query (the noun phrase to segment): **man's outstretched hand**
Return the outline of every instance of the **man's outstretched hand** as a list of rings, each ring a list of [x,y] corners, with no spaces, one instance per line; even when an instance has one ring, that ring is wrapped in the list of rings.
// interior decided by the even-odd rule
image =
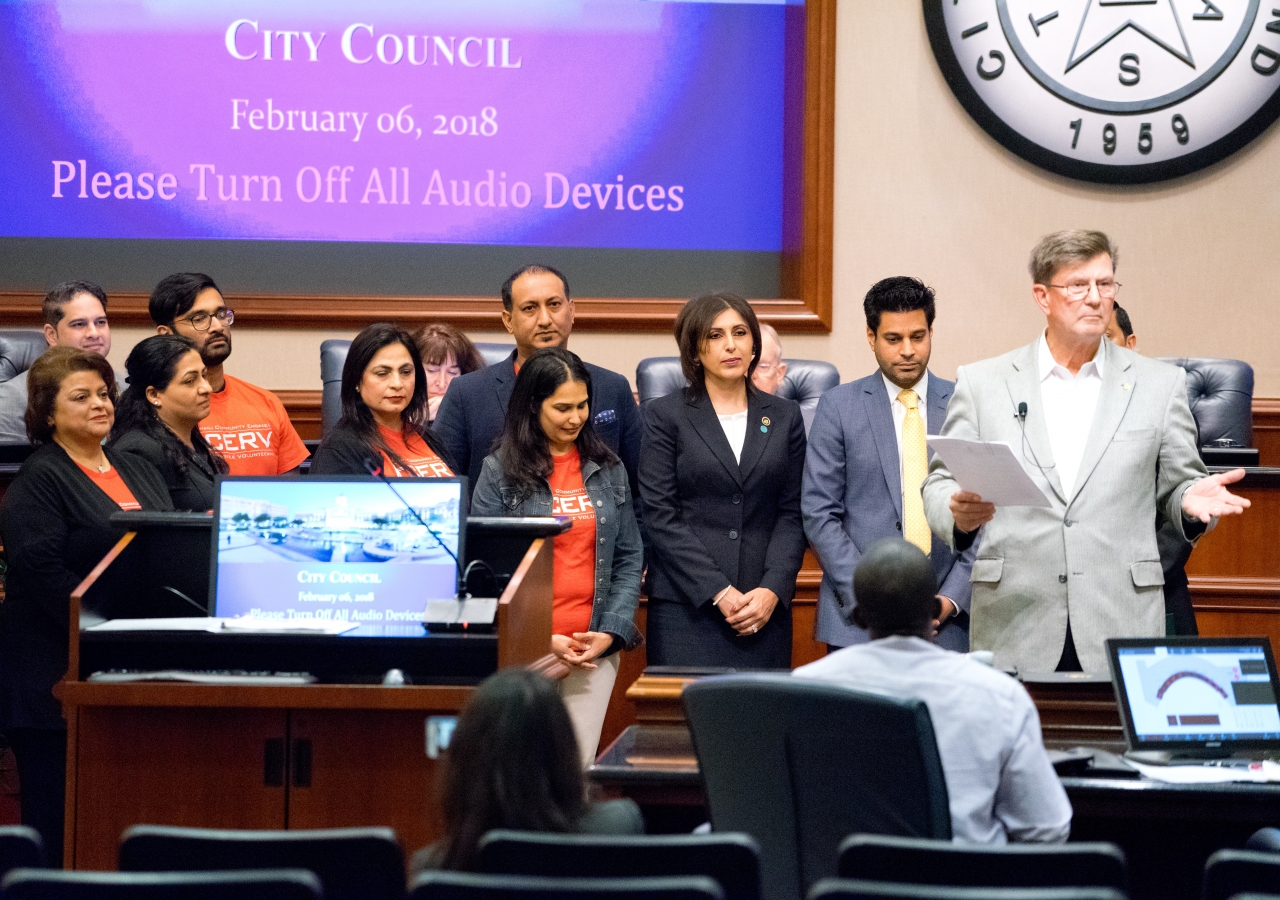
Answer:
[[[1208,476],[1197,481],[1184,493],[1182,501],[1182,510],[1188,518],[1196,519],[1207,524],[1212,518],[1241,513],[1251,505],[1248,499],[1230,493],[1224,486],[1239,481],[1245,476],[1245,469],[1238,468],[1227,472]]]

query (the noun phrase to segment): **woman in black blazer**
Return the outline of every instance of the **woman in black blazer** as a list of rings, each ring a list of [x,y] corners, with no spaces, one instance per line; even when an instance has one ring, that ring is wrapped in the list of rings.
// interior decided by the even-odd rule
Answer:
[[[136,345],[125,361],[131,387],[120,397],[109,445],[115,450],[149,462],[163,476],[175,510],[204,512],[213,509],[216,498],[216,475],[228,473],[227,463],[210,447],[197,425],[210,414],[211,387],[206,378],[206,367],[191,339],[173,333],[149,337]]]
[[[731,294],[711,294],[687,302],[676,320],[675,334],[689,388],[652,401],[646,409],[639,477],[646,529],[652,546],[647,626],[648,660],[651,665],[791,668],[791,605],[805,547],[800,508],[801,483],[806,444],[801,412],[797,403],[765,394],[750,384],[759,355],[760,335],[758,320],[746,300]]]
[[[21,783],[22,820],[42,833],[48,862],[57,866],[61,858],[66,737],[66,725],[52,687],[68,671],[69,595],[125,532],[108,521],[120,509],[169,510],[173,508],[161,476],[146,462],[101,446],[113,423],[116,388],[113,370],[103,357],[64,345],[48,349],[28,371],[29,396],[25,419],[29,439],[38,447],[26,461],[0,504],[0,531],[8,564],[5,601],[0,606],[0,726],[14,751]],[[110,569],[94,587],[91,597],[109,592],[114,575]]]

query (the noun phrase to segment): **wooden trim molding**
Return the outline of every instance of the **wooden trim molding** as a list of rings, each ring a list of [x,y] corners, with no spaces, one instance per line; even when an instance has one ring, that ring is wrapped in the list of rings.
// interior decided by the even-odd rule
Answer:
[[[784,202],[784,239],[781,286],[784,297],[751,300],[761,319],[784,333],[830,333],[832,326],[836,14],[836,0],[811,0],[803,7],[805,44],[803,73],[787,82],[788,90],[803,90],[800,146],[786,156],[789,167],[800,166],[799,201]],[[468,330],[501,331],[500,302],[496,297],[276,296],[227,294],[227,299],[236,311],[236,326],[306,329],[358,329],[374,322],[391,320],[411,326],[437,320]],[[575,298],[575,328],[584,331],[627,332],[668,332],[686,298]],[[42,293],[31,291],[0,291],[0,327],[39,326]],[[111,322],[122,325],[150,325],[146,294],[112,292],[110,299]]]
[[[1189,576],[1189,587],[1196,612],[1265,613],[1280,615],[1280,578],[1221,576]]]
[[[322,436],[322,390],[274,390],[273,392],[283,404],[291,422],[304,440],[319,440]]]

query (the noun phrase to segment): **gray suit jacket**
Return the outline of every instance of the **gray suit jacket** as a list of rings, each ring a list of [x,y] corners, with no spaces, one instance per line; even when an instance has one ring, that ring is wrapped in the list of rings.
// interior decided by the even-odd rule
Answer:
[[[996,664],[1030,672],[1054,669],[1064,646],[1068,615],[1078,656],[1085,671],[1106,672],[1105,638],[1164,635],[1163,573],[1154,529],[1157,509],[1187,533],[1180,506],[1185,489],[1207,473],[1196,450],[1196,428],[1188,406],[1184,370],[1117,347],[1104,339],[1103,382],[1073,494],[1066,497],[1054,464],[1044,420],[1036,341],[1025,348],[960,369],[942,434],[953,437],[1010,443],[1026,471],[1052,503],[1049,507],[1002,507],[984,528],[972,571],[971,644],[974,649],[994,651]],[[954,543],[954,523],[948,501],[959,487],[941,460],[935,457],[923,490],[926,512],[934,533]],[[1018,418],[1018,405],[1027,403],[1025,422]]]
[[[867,642],[869,635],[850,620],[856,601],[853,588],[853,572],[863,552],[880,539],[903,536],[901,468],[890,400],[880,371],[872,375],[828,390],[821,396],[811,429],[805,463],[802,498],[805,533],[823,566],[815,632],[816,639],[840,647]],[[952,650],[967,651],[972,547],[958,557],[944,541],[934,537],[930,556],[940,593],[952,599],[962,610],[941,627],[935,643]],[[942,428],[954,384],[929,373],[927,393],[927,431],[932,434]]]

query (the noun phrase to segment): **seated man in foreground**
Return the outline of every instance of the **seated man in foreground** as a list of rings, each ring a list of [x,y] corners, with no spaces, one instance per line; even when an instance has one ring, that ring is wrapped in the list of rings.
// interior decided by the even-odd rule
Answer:
[[[929,709],[948,790],[954,841],[971,843],[1062,842],[1069,836],[1072,808],[1044,750],[1037,711],[1024,688],[1011,677],[957,653],[934,646],[930,639],[939,607],[935,577],[927,555],[903,539],[891,538],[874,544],[854,572],[855,622],[870,633],[871,642],[846,648],[796,670],[794,676],[841,683],[857,689],[923,700]]]

